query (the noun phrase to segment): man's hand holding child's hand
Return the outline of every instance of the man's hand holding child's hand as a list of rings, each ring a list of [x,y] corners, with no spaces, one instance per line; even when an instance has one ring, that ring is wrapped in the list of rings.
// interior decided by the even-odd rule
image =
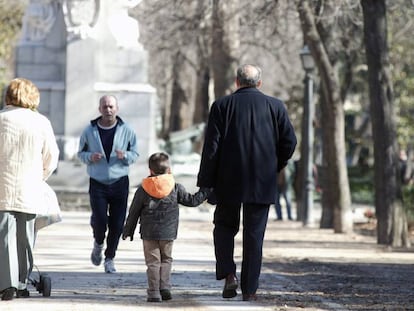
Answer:
[[[122,235],[122,239],[125,240],[129,237],[128,236],[130,237],[130,241],[133,241],[133,236],[129,236],[128,234],[124,233]]]

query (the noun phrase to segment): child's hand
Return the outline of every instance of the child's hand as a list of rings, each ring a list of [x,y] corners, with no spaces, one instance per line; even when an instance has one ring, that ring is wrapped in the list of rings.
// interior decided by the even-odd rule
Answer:
[[[115,150],[116,152],[117,158],[121,160],[124,159],[125,155],[125,154],[126,153],[121,150],[117,150],[119,149]]]
[[[125,240],[129,237],[128,236],[130,237],[130,241],[133,241],[133,236],[129,236],[128,234],[124,233],[122,235],[122,239]]]

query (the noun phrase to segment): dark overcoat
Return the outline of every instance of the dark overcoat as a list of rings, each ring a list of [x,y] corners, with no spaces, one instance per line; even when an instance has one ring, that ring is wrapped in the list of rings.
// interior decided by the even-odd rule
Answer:
[[[275,203],[277,184],[277,173],[286,165],[288,160],[293,154],[297,142],[294,130],[282,101],[264,94],[256,88],[252,87],[239,89],[230,95],[222,97],[214,102],[211,108],[207,125],[197,184],[201,187],[213,188],[218,203],[244,203],[271,204]]]

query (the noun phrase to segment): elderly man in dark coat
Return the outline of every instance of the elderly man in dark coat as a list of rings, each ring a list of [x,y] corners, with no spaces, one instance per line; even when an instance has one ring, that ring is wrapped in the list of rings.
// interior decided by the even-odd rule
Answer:
[[[258,89],[261,85],[261,69],[254,65],[241,65],[237,71],[236,83],[237,89],[234,93],[216,100],[212,105],[207,126],[197,183],[201,187],[214,188],[214,195],[208,200],[216,205],[214,216],[214,239],[216,262],[216,280],[225,280],[222,298],[231,298],[237,295],[238,280],[236,276],[236,265],[234,261],[234,239],[239,229],[240,221],[240,210],[243,205],[243,257],[241,271],[241,289],[244,301],[257,299],[256,293],[261,269],[263,240],[267,222],[269,206],[275,202],[277,187],[277,174],[287,163],[294,151],[297,142],[294,130],[282,101],[264,94]]]

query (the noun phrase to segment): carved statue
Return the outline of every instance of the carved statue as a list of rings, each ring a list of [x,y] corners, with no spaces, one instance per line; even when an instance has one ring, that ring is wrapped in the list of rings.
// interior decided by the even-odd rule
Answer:
[[[98,20],[101,5],[100,0],[66,0],[63,8],[68,32],[70,37],[78,37],[83,38],[91,36],[92,29],[96,24]]]
[[[22,41],[32,42],[36,42],[44,40],[54,24],[56,19],[56,15],[58,8],[59,0],[31,0],[25,12],[23,19],[22,37]]]
[[[56,20],[58,10],[63,9],[65,20],[66,28],[68,35],[67,39],[93,37],[95,36],[94,29],[100,17],[101,5],[105,4],[107,8],[106,13],[105,21],[117,43],[118,47],[128,48],[133,47],[141,47],[138,41],[139,37],[139,29],[138,22],[133,18],[128,15],[128,9],[137,5],[142,0],[116,0],[112,1],[108,0],[104,2],[100,0],[30,0],[23,17],[22,42],[29,43],[38,43],[44,40],[54,25]]]
[[[139,41],[138,43],[139,35],[139,26],[137,20],[136,20],[128,15],[128,9],[136,6],[142,0],[118,0],[112,2],[108,18],[108,24],[109,28],[117,43],[117,46],[123,48],[130,48],[136,47],[141,48]]]

